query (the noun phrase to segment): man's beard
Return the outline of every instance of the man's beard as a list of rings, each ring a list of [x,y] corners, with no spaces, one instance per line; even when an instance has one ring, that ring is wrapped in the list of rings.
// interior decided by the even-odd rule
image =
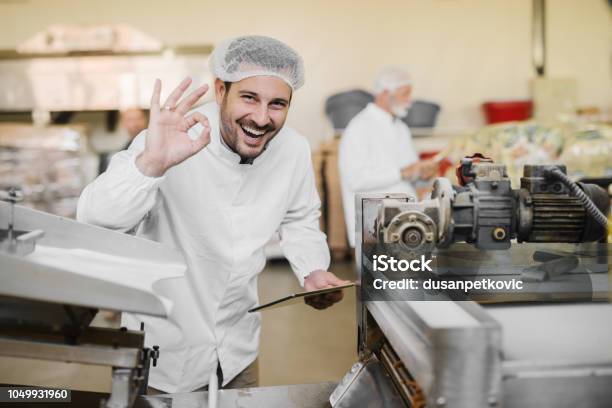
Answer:
[[[412,104],[411,102],[407,103],[397,103],[394,101],[391,105],[391,110],[394,116],[401,119],[407,117]]]

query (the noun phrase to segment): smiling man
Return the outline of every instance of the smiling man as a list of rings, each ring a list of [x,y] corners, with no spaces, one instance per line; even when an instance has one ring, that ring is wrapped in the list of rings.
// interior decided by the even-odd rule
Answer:
[[[241,158],[241,163],[252,163],[255,158],[260,155],[282,127],[288,111],[292,93],[291,88],[281,80],[277,79],[271,80],[265,77],[255,76],[236,83],[232,92],[232,82],[223,82],[219,79],[215,82],[217,101],[221,107],[221,132],[224,140]]]
[[[257,358],[261,316],[246,311],[257,305],[257,276],[265,266],[264,246],[276,231],[280,232],[282,249],[298,279],[307,291],[346,284],[328,271],[329,253],[325,238],[318,226],[320,202],[316,191],[308,142],[285,123],[293,94],[303,83],[304,68],[300,56],[283,43],[269,37],[247,36],[227,41],[216,48],[210,59],[211,71],[216,78],[214,84],[216,101],[190,111],[195,102],[208,90],[207,86],[200,87],[181,100],[191,81],[186,79],[172,92],[164,104],[160,105],[161,82],[156,81],[152,98],[149,126],[134,140],[129,149],[114,156],[107,171],[85,188],[79,201],[77,218],[82,221],[121,231],[137,231],[138,235],[181,249],[187,262],[190,287],[182,296],[193,297],[198,310],[190,311],[194,325],[200,325],[205,338],[196,340],[183,337],[167,320],[124,313],[123,324],[136,329],[144,321],[147,345],[160,344],[161,355],[157,366],[150,371],[149,388],[166,392],[184,392],[200,389],[216,378],[225,388],[257,386]],[[341,291],[333,295],[309,300],[313,307],[322,309],[341,299]]]

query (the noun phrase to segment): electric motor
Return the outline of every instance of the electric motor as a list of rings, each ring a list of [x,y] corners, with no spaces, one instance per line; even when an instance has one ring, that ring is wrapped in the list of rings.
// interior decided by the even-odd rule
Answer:
[[[430,251],[434,246],[443,247],[455,242],[467,242],[484,249],[509,249],[512,238],[522,242],[573,243],[599,241],[607,236],[607,215],[610,210],[610,202],[607,192],[595,184],[574,183],[567,177],[565,165],[525,165],[520,189],[513,190],[504,165],[497,164],[481,155],[464,158],[457,170],[460,186],[452,186],[447,179],[439,178],[435,181],[431,199],[420,201],[398,202],[394,200],[383,201],[376,224],[380,242],[400,244],[407,251]]]

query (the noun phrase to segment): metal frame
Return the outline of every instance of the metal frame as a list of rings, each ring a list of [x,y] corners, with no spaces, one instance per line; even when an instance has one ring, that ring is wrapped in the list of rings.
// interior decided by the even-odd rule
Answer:
[[[428,302],[426,307],[423,301],[364,301],[363,286],[358,293],[357,312],[359,361],[340,383],[330,399],[333,407],[342,407],[343,395],[362,394],[354,387],[365,387],[357,381],[365,366],[375,358],[388,375],[379,375],[377,380],[386,383],[377,392],[390,385],[403,396],[403,406],[416,407],[414,390],[404,386],[412,377],[423,393],[428,407],[494,407],[515,408],[528,406],[549,407],[609,407],[612,402],[612,361],[608,361],[609,353],[603,353],[599,362],[570,360],[565,355],[546,360],[527,358],[511,360],[504,356],[503,334],[512,332],[512,327],[495,318],[493,311],[472,301]],[[356,260],[358,275],[362,275],[362,244],[376,244],[377,238],[374,229],[378,206],[383,199],[408,200],[404,194],[361,194],[356,197]],[[534,304],[523,304],[524,308],[511,308],[527,320]],[[384,396],[374,393],[373,406],[383,406]],[[580,303],[571,307],[581,307]]]
[[[387,341],[423,390],[428,406],[446,405],[456,407],[476,407],[494,405],[500,401],[501,363],[501,334],[499,325],[479,306],[472,302],[435,302],[440,306],[444,305],[445,313],[467,314],[472,318],[470,322],[463,325],[452,322],[432,325],[429,321],[437,317],[438,309],[427,307],[421,307],[425,302],[412,302],[402,301],[382,302],[367,302],[366,307]],[[364,348],[372,349],[375,345],[365,343]]]
[[[108,399],[100,403],[103,408],[125,408],[132,406],[137,396],[146,393],[150,361],[155,361],[159,353],[155,345],[152,350],[144,347],[144,332],[119,329],[87,328],[97,309],[119,310],[166,317],[166,309],[159,298],[152,292],[116,284],[97,278],[53,267],[13,253],[0,252],[0,305],[3,311],[0,315],[0,355],[11,357],[106,366],[112,367],[112,392]],[[133,259],[145,259],[163,264],[185,264],[180,253],[159,243],[93,226],[23,207],[0,202],[0,217],[15,210],[14,227],[26,231],[41,229],[46,233],[37,244],[68,249],[81,248]]]
[[[102,401],[100,406],[104,408],[127,408],[132,406],[137,396],[146,393],[149,369],[151,359],[156,357],[157,350],[152,351],[144,347],[144,331],[130,331],[122,329],[90,328],[76,338],[76,344],[66,344],[62,333],[35,328],[26,328],[22,330],[17,326],[3,331],[0,337],[0,355],[10,357],[84,364],[89,365],[99,365],[112,367],[112,389],[108,400]]]
[[[139,366],[140,349],[95,345],[75,345],[57,344],[35,341],[17,340],[0,337],[0,355],[11,357],[25,358],[65,362],[71,363],[74,362],[86,364],[99,365],[127,368],[135,368]]]

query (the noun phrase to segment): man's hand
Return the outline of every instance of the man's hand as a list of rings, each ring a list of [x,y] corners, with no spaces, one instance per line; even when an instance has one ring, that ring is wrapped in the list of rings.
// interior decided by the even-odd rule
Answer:
[[[411,181],[415,181],[420,178],[420,179],[427,180],[433,178],[437,174],[439,167],[439,163],[434,160],[424,160],[405,167],[401,169],[401,176],[404,180]]]
[[[210,141],[210,129],[207,117],[197,112],[185,116],[190,109],[208,90],[208,85],[201,86],[179,102],[179,100],[191,83],[191,79],[186,77],[170,95],[162,108],[160,104],[161,80],[156,80],[151,100],[150,117],[145,142],[145,150],[136,158],[136,165],[143,174],[152,177],[160,177],[170,168],[180,163],[203,149]],[[186,132],[198,123],[202,124],[203,129],[198,138],[193,141]]]
[[[341,280],[332,273],[326,271],[318,270],[310,273],[304,280],[304,287],[306,291],[311,291],[349,284],[351,281]],[[342,300],[343,296],[342,290],[318,295],[308,296],[304,298],[305,303],[316,309],[322,310]]]
[[[438,174],[439,168],[439,162],[435,160],[426,160],[421,162],[420,161],[420,166],[419,177],[424,180],[428,180],[434,177]]]
[[[409,181],[414,181],[418,178],[420,171],[420,166],[421,166],[420,162],[417,162],[413,164],[402,168],[401,171],[401,175],[402,179]]]

